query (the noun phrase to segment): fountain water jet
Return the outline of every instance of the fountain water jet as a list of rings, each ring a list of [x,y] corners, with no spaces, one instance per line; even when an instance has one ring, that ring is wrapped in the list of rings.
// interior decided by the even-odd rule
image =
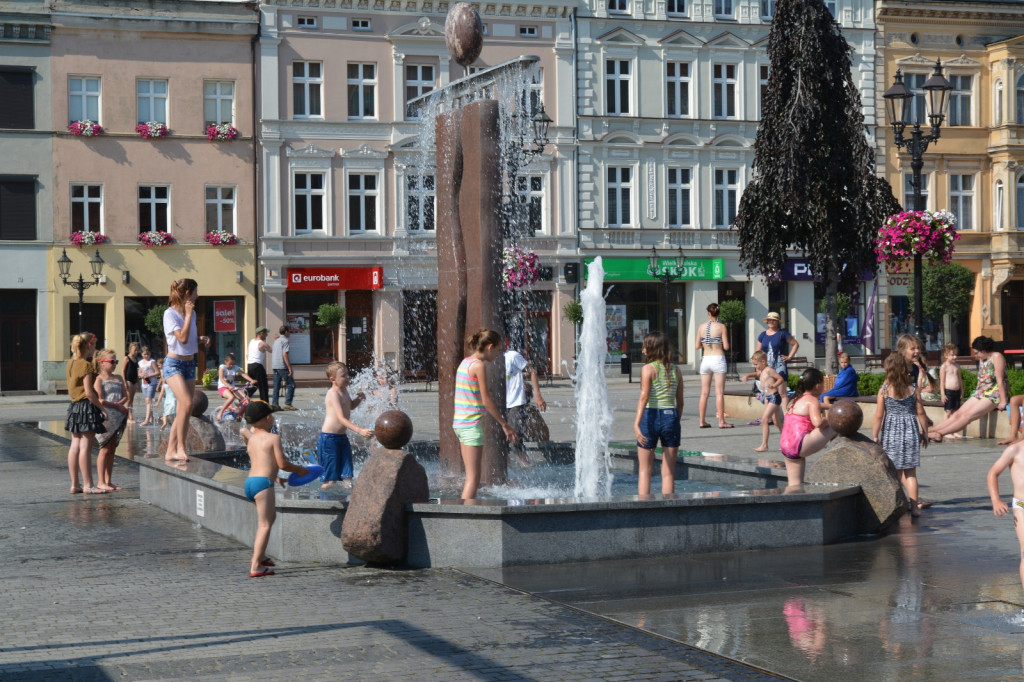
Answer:
[[[577,360],[575,394],[577,405],[575,497],[610,496],[612,483],[609,446],[613,417],[609,406],[607,384],[604,373],[606,350],[606,307],[602,292],[604,277],[603,262],[600,256],[588,265],[587,285],[581,294],[584,316],[580,339],[580,352]]]

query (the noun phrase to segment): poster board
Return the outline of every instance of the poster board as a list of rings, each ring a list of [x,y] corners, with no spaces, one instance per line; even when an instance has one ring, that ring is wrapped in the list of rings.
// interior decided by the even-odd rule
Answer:
[[[288,313],[287,318],[287,324],[289,331],[289,359],[292,364],[310,364],[311,360],[310,317],[309,313]]]
[[[626,320],[626,305],[606,305],[606,339],[607,349],[606,362],[611,363],[618,362],[623,355],[627,353],[628,335]]]

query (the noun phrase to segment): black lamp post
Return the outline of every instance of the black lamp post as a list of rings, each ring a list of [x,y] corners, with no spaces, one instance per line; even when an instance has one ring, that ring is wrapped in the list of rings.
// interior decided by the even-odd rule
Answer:
[[[89,262],[92,270],[93,282],[86,282],[80,273],[77,281],[68,281],[72,260],[67,256],[65,248],[57,262],[61,278],[64,284],[78,291],[79,297],[79,319],[78,334],[82,333],[84,325],[83,317],[84,301],[84,291],[90,287],[98,284],[104,263],[99,254],[99,250],[96,250],[95,255]]]
[[[927,95],[931,131],[926,135],[922,130],[920,121],[910,121],[911,107],[914,95],[904,83],[901,70],[897,69],[893,84],[884,94],[887,116],[894,132],[894,142],[898,148],[905,148],[911,156],[913,199],[913,211],[926,211],[921,190],[921,173],[923,166],[923,154],[929,145],[939,139],[946,99],[952,86],[943,75],[941,61],[937,59],[932,76],[922,85]],[[924,339],[923,311],[922,256],[915,252],[914,266],[915,335]],[[909,125],[913,126],[909,139],[904,137],[904,130]]]
[[[663,330],[667,337],[669,333],[669,323],[670,292],[669,287],[672,280],[677,278],[684,272],[684,255],[680,246],[674,261],[667,264],[661,263],[656,247],[652,247],[649,257],[648,274],[653,277],[663,282],[664,296],[664,319]]]

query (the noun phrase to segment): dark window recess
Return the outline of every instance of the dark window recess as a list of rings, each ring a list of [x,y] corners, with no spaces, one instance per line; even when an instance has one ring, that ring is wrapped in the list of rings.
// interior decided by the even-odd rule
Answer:
[[[36,240],[36,181],[8,180],[0,180],[0,240]]]
[[[34,129],[33,72],[24,70],[10,70],[0,67],[0,128],[7,129]]]

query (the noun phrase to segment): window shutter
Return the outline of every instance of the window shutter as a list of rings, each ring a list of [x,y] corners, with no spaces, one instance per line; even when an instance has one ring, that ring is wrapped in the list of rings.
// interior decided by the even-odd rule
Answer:
[[[0,181],[0,240],[36,240],[36,181]]]
[[[25,70],[10,70],[0,67],[0,128],[13,129],[34,129],[34,113],[33,88],[34,72]]]

